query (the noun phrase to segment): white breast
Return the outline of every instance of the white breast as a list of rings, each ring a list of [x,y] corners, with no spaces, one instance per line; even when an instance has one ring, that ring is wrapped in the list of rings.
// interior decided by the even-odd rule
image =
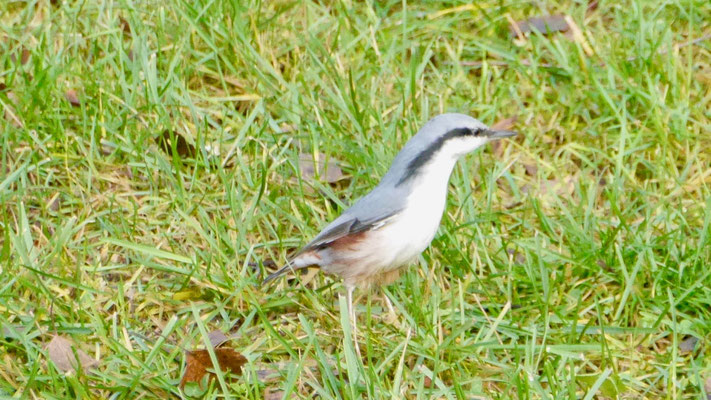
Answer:
[[[410,194],[407,199],[407,205],[403,211],[393,223],[387,225],[380,229],[380,236],[390,249],[391,258],[383,270],[388,271],[400,267],[412,261],[424,250],[428,247],[435,235],[440,224],[446,201],[448,179],[456,159],[450,162],[434,164],[427,172],[420,177],[416,185],[417,189]]]
[[[317,263],[325,271],[340,276],[347,282],[358,284],[377,277],[411,263],[421,252],[427,248],[437,232],[445,206],[449,177],[458,157],[447,153],[429,163],[424,170],[420,170],[412,183],[412,189],[405,200],[406,204],[402,211],[384,222],[383,226],[369,232],[365,240],[351,246],[346,246],[335,253],[331,248],[324,249],[316,255],[319,259]]]

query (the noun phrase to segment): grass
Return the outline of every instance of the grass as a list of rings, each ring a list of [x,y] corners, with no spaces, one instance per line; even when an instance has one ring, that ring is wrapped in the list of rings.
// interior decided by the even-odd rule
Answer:
[[[590,12],[586,1],[540,2],[490,1],[473,3],[384,1],[370,4],[347,1],[57,1],[0,2],[0,103],[5,110],[0,129],[0,397],[37,398],[282,398],[537,398],[706,398],[711,385],[711,52],[708,1],[690,0],[616,2],[603,0]],[[266,289],[257,285],[267,271],[250,263],[272,260],[279,264],[352,201],[375,185],[400,147],[428,118],[445,111],[466,112],[489,124],[518,114],[518,137],[469,156],[455,168],[440,231],[420,262],[384,291],[394,302],[399,320],[388,323],[378,292],[360,292],[361,361],[351,349],[340,283],[318,274],[311,280],[288,279]],[[187,350],[202,348],[215,328],[235,335],[229,345],[249,358],[242,377],[178,389]],[[509,36],[507,15],[515,20],[555,13],[572,15],[595,54],[587,55],[581,41],[535,34],[516,45]],[[45,346],[55,334],[65,335],[100,363],[93,371],[63,373],[49,361]],[[333,184],[300,176],[297,159],[304,152],[337,159],[348,179]],[[190,157],[176,147],[163,152],[156,139],[167,131],[182,135],[199,150]],[[68,89],[77,92],[74,106],[66,97]]]

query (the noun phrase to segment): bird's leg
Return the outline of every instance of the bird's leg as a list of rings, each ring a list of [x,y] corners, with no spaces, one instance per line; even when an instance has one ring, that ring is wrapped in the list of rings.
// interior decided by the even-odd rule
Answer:
[[[392,303],[389,298],[385,292],[386,291],[382,291],[381,294],[384,302],[388,309],[388,316],[386,320],[386,322],[394,324],[398,319],[397,313],[396,313]]]
[[[346,285],[346,292],[347,302],[349,317],[351,324],[353,340],[356,353],[359,359],[362,358],[359,347],[357,336],[357,322],[355,310],[353,303],[353,292],[356,286],[352,285]]]

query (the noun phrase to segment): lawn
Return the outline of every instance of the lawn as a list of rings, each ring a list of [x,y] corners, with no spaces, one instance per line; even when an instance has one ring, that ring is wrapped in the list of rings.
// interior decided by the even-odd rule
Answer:
[[[501,399],[707,399],[711,394],[711,4],[707,0],[522,2],[397,1],[57,0],[5,0],[0,9],[0,396],[34,399],[118,398]],[[352,202],[375,186],[399,149],[426,120],[442,112],[459,112],[518,131],[520,135],[472,153],[454,168],[441,227],[430,248],[395,283],[383,289],[357,292],[362,360],[354,355],[341,282],[313,271],[263,288],[259,282]],[[201,349],[210,357],[233,350],[246,358],[241,377],[225,373],[180,387],[190,351]],[[510,33],[511,22],[553,15],[569,15],[568,33]],[[209,338],[221,331],[231,339],[213,351]],[[398,318],[389,318],[381,296],[391,298]]]

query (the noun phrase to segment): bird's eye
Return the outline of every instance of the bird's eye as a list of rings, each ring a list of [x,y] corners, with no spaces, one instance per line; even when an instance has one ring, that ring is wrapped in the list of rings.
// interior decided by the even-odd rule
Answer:
[[[474,128],[470,129],[470,134],[475,137],[480,135],[482,131],[482,129],[480,128]]]

